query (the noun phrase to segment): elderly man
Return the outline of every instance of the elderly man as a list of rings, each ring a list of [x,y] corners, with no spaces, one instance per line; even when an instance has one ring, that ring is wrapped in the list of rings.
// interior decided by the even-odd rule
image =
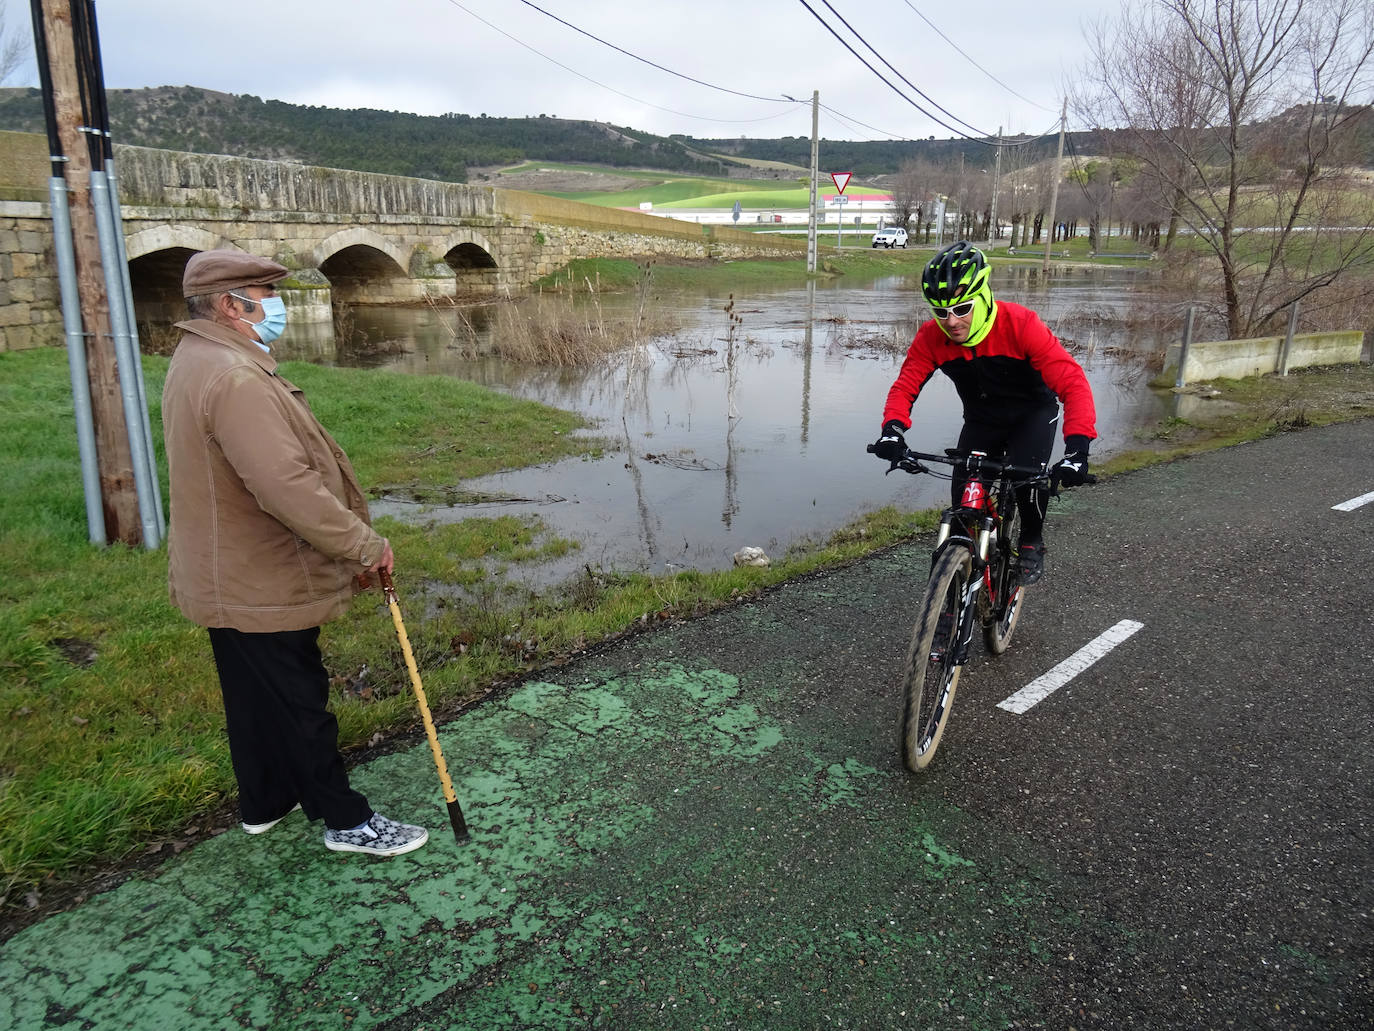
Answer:
[[[287,324],[284,305],[274,287],[289,271],[278,263],[235,250],[197,252],[187,263],[182,281],[190,319],[176,324],[184,332],[171,361],[163,394],[163,421],[170,482],[169,585],[171,600],[187,618],[208,628],[221,688],[244,831],[263,834],[296,808],[325,823],[324,844],[330,849],[388,857],[418,849],[428,840],[425,828],[399,823],[374,812],[364,796],[351,787],[337,745],[337,722],[327,709],[328,677],[318,645],[320,624],[341,614],[360,587],[360,573],[392,569],[393,554],[387,540],[372,529],[360,485],[343,450],[314,417],[301,391],[279,375],[270,347]]]

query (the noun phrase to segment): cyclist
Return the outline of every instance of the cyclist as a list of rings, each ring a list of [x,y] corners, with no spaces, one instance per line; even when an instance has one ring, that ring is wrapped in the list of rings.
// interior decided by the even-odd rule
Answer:
[[[1085,374],[1035,312],[1019,304],[995,300],[989,283],[990,268],[982,251],[961,240],[939,251],[923,270],[921,288],[935,318],[921,324],[885,402],[881,435],[873,452],[888,462],[902,458],[906,448],[903,432],[909,428],[911,407],[928,379],[938,369],[952,380],[964,407],[964,423],[957,443],[961,450],[978,450],[1018,465],[1041,466],[1049,462],[1063,402],[1065,454],[1053,469],[1062,484],[1075,487],[1086,481],[1090,441],[1096,437],[1094,398]],[[1022,585],[1034,584],[1043,575],[1045,551],[1043,533],[1047,496],[1044,490],[1025,485],[1016,491],[1022,526],[1018,554]],[[957,474],[952,485],[953,504],[959,504],[964,480]]]

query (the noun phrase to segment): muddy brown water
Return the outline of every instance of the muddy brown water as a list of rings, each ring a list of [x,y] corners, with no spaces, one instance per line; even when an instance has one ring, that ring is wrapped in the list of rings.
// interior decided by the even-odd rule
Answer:
[[[728,567],[738,549],[752,545],[777,558],[793,543],[824,538],[867,511],[890,504],[911,508],[943,505],[948,486],[930,476],[884,475],[884,465],[864,451],[880,427],[882,406],[908,341],[925,312],[911,279],[895,277],[860,284],[832,282],[789,288],[748,288],[733,295],[734,327],[724,308],[732,299],[726,292],[662,293],[654,299],[682,328],[614,361],[588,368],[550,368],[460,357],[449,315],[430,309],[356,309],[356,333],[395,343],[393,353],[355,357],[337,348],[332,335],[286,337],[278,355],[329,364],[362,364],[420,375],[450,375],[593,418],[597,435],[618,440],[619,449],[594,460],[576,459],[469,480],[452,487],[507,499],[496,503],[440,505],[387,496],[373,503],[373,514],[438,521],[514,513],[537,516],[554,532],[581,544],[569,557],[524,574],[532,587],[562,579],[586,567],[655,573]],[[1093,386],[1099,417],[1095,458],[1130,447],[1136,431],[1165,416],[1165,401],[1147,386],[1151,369],[1137,356],[1161,351],[1174,316],[1152,291],[1148,274],[1133,270],[1066,269],[1043,276],[1037,268],[1003,268],[993,274],[997,296],[1031,305],[1077,351]],[[954,442],[960,423],[960,405],[949,382],[936,375],[916,403],[908,442],[920,450],[938,450]],[[632,296],[603,295],[598,301],[608,316],[636,302]]]

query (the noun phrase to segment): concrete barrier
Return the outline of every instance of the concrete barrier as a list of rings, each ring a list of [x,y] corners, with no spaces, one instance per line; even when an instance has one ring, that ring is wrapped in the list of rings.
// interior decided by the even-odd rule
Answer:
[[[1193,342],[1189,344],[1182,380],[1187,383],[1225,378],[1238,379],[1278,372],[1285,336],[1233,340]],[[1288,362],[1290,368],[1354,364],[1360,361],[1363,348],[1363,331],[1354,330],[1298,334],[1293,335]],[[1167,348],[1163,372],[1157,381],[1172,386],[1178,379],[1180,343]]]

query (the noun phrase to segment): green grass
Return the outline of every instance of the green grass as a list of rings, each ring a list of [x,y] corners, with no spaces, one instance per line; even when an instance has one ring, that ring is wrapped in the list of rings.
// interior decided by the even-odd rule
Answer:
[[[642,184],[629,189],[616,191],[547,191],[549,195],[598,206],[617,207],[636,207],[642,202],[650,202],[657,208],[731,208],[736,201],[747,207],[773,207],[785,209],[806,209],[810,203],[806,175],[774,180],[733,179],[689,176],[674,176],[659,172],[551,163],[529,163],[501,171],[506,174],[548,169],[598,173],[637,180]],[[845,191],[850,194],[887,191],[852,180]],[[823,174],[818,185],[821,195],[834,195],[835,188]]]
[[[0,824],[0,884],[8,906],[22,906],[30,891],[75,881],[98,865],[119,861],[226,807],[235,797],[217,685],[206,634],[182,618],[166,601],[166,552],[94,547],[87,543],[65,351],[0,354],[0,455],[9,488],[0,498]],[[514,587],[506,572],[577,547],[532,520],[508,517],[448,523],[378,521],[397,553],[396,582],[430,703],[439,716],[481,696],[496,682],[529,672],[633,628],[697,614],[790,578],[855,559],[933,527],[934,514],[888,508],[820,540],[800,543],[770,567],[658,576],[591,573],[540,595]],[[314,408],[349,453],[366,488],[399,484],[435,494],[492,469],[598,451],[604,443],[570,434],[580,418],[450,379],[289,364],[283,373],[306,390]],[[1098,472],[1134,468],[1238,440],[1374,412],[1374,379],[1367,367],[1219,384],[1240,409],[1209,423],[1169,420]],[[322,640],[345,751],[418,730],[405,667],[381,596],[372,594],[325,628]],[[766,278],[805,281],[804,262],[655,265],[654,275],[700,289]],[[858,252],[825,258],[825,275],[915,274],[925,257],[914,252]],[[148,356],[144,359],[154,437],[160,440],[160,391],[167,360]],[[603,289],[619,277],[633,289],[642,271],[634,262],[596,262]]]
[[[232,801],[234,790],[215,673],[205,632],[182,618],[167,602],[165,549],[97,548],[87,541],[65,351],[47,350],[0,354],[0,458],[9,479],[0,508],[0,812],[0,882],[7,905],[21,905],[28,893],[128,855]],[[888,510],[776,567],[668,577],[592,575],[544,598],[514,589],[503,572],[577,547],[548,533],[537,521],[508,517],[445,523],[378,521],[397,553],[396,583],[405,609],[416,616],[408,629],[431,703],[439,713],[479,696],[496,681],[535,668],[646,621],[694,613],[793,575],[849,558],[916,532],[923,517]],[[366,488],[396,481],[434,490],[495,469],[597,451],[600,441],[568,435],[581,418],[450,379],[288,364],[282,373],[306,389],[313,407],[349,453]],[[380,594],[361,597],[345,617],[325,627],[322,643],[334,685],[332,701],[346,751],[417,725],[406,669]],[[148,356],[144,361],[154,435],[160,441],[160,391],[167,360]]]
[[[0,875],[8,892],[89,863],[113,858],[223,802],[234,790],[223,739],[218,693],[204,632],[185,621],[166,601],[166,553],[88,544],[65,351],[42,350],[0,355],[0,454],[9,482],[0,503],[0,671],[0,826]],[[582,418],[454,380],[287,364],[283,373],[308,391],[313,406],[350,454],[364,483],[449,484],[499,468],[547,461],[601,447],[596,439],[571,437]],[[381,528],[396,544],[400,585],[431,577],[457,583],[481,583],[488,563],[517,564],[571,546],[548,538],[537,524],[504,518],[427,529],[388,521]],[[364,605],[326,631],[347,667],[395,648],[388,626]],[[167,360],[149,356],[144,361],[154,435],[160,441],[160,391]],[[362,735],[398,715],[351,715],[348,722]],[[510,440],[530,442],[513,454]]]
[[[808,278],[803,258],[783,260],[755,259],[740,261],[700,263],[651,262],[648,267],[655,287],[704,289],[743,288],[752,284],[804,284]],[[906,250],[885,250],[823,251],[819,259],[817,275],[824,277],[846,276],[861,281],[896,275],[917,276],[934,250],[913,247]],[[544,291],[561,290],[587,291],[589,282],[595,289],[608,290],[629,289],[638,286],[646,266],[631,259],[576,259],[558,273],[542,278],[533,288]]]

